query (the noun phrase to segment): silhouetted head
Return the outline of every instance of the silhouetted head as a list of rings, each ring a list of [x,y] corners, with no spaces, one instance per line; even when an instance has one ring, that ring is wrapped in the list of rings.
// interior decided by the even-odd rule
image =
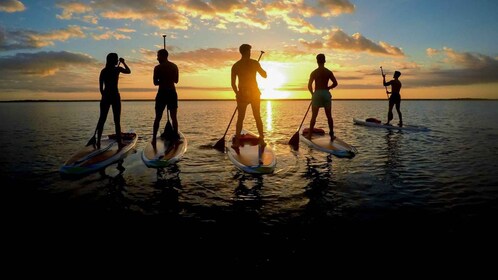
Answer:
[[[399,78],[401,74],[399,71],[395,71],[393,77],[395,78]]]
[[[164,61],[168,60],[167,59],[169,54],[167,50],[165,49],[160,49],[157,53],[157,59],[159,62]]]
[[[250,53],[252,46],[248,44],[243,44],[239,47],[239,51],[243,56],[250,55]]]
[[[109,53],[106,58],[106,66],[108,67],[112,66],[116,66],[118,63],[118,54],[116,53]]]
[[[320,64],[324,64],[326,62],[325,55],[323,54],[318,54],[316,57],[317,63]]]

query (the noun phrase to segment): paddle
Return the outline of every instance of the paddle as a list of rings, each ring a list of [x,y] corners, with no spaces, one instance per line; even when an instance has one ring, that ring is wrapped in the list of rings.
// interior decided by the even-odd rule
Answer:
[[[167,122],[163,133],[161,136],[161,137],[166,139],[167,138],[171,138],[173,135],[174,131],[169,119],[169,109],[166,109],[167,118]]]
[[[219,151],[222,152],[225,150],[225,137],[227,133],[233,119],[235,114],[237,111],[237,107],[236,107],[233,113],[229,123],[222,138],[217,141],[213,147],[214,148]],[[261,56],[266,52],[262,51],[261,51],[258,61],[259,63]]]
[[[387,87],[388,86],[385,86],[387,98],[389,99],[389,93]],[[384,77],[384,75],[383,70],[381,65],[380,67],[382,76]]]
[[[93,136],[90,139],[87,143],[86,146],[95,146],[96,142],[96,138],[97,128],[94,132]]]
[[[301,128],[312,104],[310,101],[310,103],[302,121],[298,129],[291,138],[288,143],[290,145],[295,149],[293,150],[298,150],[299,148],[299,135]]]

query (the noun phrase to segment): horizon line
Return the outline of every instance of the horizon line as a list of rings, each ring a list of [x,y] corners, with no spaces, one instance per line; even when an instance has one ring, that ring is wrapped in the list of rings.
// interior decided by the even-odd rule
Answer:
[[[25,102],[96,102],[101,100],[99,99],[79,99],[75,100],[71,99],[24,99],[20,100],[0,100],[0,103]],[[401,100],[409,101],[433,101],[456,100],[475,100],[494,101],[498,100],[498,98],[406,98]],[[331,101],[386,101],[389,99],[381,98],[356,98],[358,99],[350,98],[336,98]],[[265,98],[260,101],[303,101],[307,100],[311,101],[311,99],[295,98],[291,98],[283,99],[277,98],[273,99],[269,98]],[[235,101],[235,99],[178,99],[178,101]],[[156,101],[153,99],[121,99],[122,102],[151,101]]]

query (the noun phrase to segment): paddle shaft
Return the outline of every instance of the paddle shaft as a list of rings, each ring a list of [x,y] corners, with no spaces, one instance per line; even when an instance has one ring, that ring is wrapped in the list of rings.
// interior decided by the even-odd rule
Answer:
[[[310,109],[312,104],[312,102],[310,102],[310,103],[305,114],[303,119],[298,129],[298,133],[299,132],[303,124]]]
[[[385,86],[386,93],[388,100],[389,98],[389,93],[387,87],[388,86]],[[380,66],[381,72],[381,73],[384,79],[384,74],[382,66]]]

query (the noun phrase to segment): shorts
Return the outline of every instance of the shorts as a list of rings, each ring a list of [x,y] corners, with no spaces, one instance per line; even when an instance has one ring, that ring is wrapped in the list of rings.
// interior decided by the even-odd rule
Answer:
[[[327,90],[318,90],[314,92],[312,96],[312,106],[315,107],[330,107],[331,105],[331,95],[329,91]]]
[[[252,105],[259,105],[260,99],[260,94],[259,90],[247,90],[241,89],[240,91],[239,89],[239,94],[236,95],[236,99],[238,103],[249,103]]]
[[[392,104],[400,104],[401,98],[399,93],[392,93],[389,99],[389,103]]]
[[[164,91],[158,92],[155,99],[155,109],[158,110],[163,111],[166,107],[167,105],[168,109],[168,110],[177,109],[178,107],[178,98],[176,90],[168,91],[169,92]]]

